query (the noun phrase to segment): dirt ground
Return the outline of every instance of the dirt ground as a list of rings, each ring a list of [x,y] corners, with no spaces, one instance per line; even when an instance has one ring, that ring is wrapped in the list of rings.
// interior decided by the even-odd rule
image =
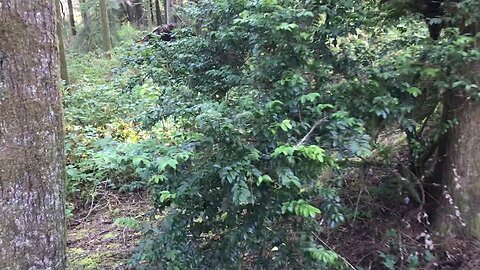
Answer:
[[[67,244],[68,250],[68,265],[67,269],[72,270],[89,269],[87,270],[100,269],[115,269],[117,270],[128,269],[128,261],[141,238],[141,234],[138,230],[126,227],[120,224],[117,219],[122,218],[133,218],[140,221],[149,208],[150,204],[146,194],[135,193],[121,194],[105,191],[103,194],[99,195],[97,199],[89,203],[85,210],[74,214],[74,217],[68,220]]]

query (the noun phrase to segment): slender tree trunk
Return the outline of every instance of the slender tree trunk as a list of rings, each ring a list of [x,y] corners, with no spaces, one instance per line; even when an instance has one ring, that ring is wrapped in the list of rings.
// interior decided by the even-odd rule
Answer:
[[[154,6],[153,1],[155,0],[149,0],[149,18],[148,22],[149,26],[152,26],[156,24],[155,19],[154,10]]]
[[[165,4],[166,22],[167,24],[171,24],[173,23],[173,19],[172,6],[171,0],[165,0]]]
[[[154,25],[155,25],[155,20],[153,14],[153,4],[152,0],[148,0],[148,3],[145,14],[146,14],[147,25],[149,29],[150,28]]]
[[[72,35],[75,36],[76,34],[76,30],[74,14],[73,5],[72,0],[67,0],[67,4],[69,12],[69,18],[71,29]]]
[[[104,46],[104,49],[107,53],[108,57],[110,57],[110,53],[112,49],[112,46],[110,38],[110,32],[108,16],[107,11],[107,5],[106,0],[100,0],[100,14],[101,18],[102,34]]]
[[[61,270],[66,269],[64,202],[64,156],[61,102],[58,83],[59,73],[54,0],[1,0],[0,6],[0,169],[0,269],[44,269]]]
[[[159,0],[155,0],[155,6],[156,16],[157,26],[159,26],[163,24],[161,11],[160,7],[160,3]]]
[[[69,80],[67,64],[66,54],[64,42],[62,17],[60,15],[60,9],[61,9],[59,0],[55,0],[55,6],[57,14],[57,30],[58,44],[60,64],[60,75],[62,80],[67,84],[69,84]]]
[[[81,9],[81,13],[84,29],[84,30],[86,33],[90,33],[90,19],[89,15],[86,11],[82,10]],[[80,0],[79,2],[82,4],[86,3],[85,2],[85,0]]]

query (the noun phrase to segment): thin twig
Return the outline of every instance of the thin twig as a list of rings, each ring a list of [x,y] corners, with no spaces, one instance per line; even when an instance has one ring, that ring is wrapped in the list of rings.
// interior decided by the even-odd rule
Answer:
[[[321,119],[316,122],[315,123],[311,128],[309,132],[297,143],[297,147],[305,144],[312,134],[315,129],[320,126],[327,122],[327,118],[326,117]]]
[[[332,248],[319,237],[314,233],[312,231],[312,235],[326,247],[333,252],[335,252],[351,269],[356,270],[356,268],[345,258],[339,254]]]
[[[91,197],[92,197],[90,208],[89,211],[85,217],[84,216],[83,221],[86,221],[94,209],[98,204],[94,207],[94,196],[92,193]]]
[[[360,189],[356,203],[354,214],[354,217],[352,221],[352,227],[357,217],[359,204],[360,202],[361,196],[363,192],[364,188],[362,186]]]

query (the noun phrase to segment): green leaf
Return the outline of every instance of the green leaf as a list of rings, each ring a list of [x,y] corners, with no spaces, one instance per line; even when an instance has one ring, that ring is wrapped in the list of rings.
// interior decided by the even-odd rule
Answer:
[[[160,202],[162,203],[172,199],[176,198],[176,194],[173,194],[168,191],[161,191],[160,194],[161,194],[160,198]]]
[[[420,95],[422,93],[420,89],[416,87],[409,87],[408,89],[407,87],[407,92],[413,96],[416,97]]]
[[[321,212],[319,209],[309,204],[305,201],[301,199],[300,200],[287,202],[282,205],[282,213],[290,212],[300,216],[302,216],[306,218],[315,218],[315,216]]]
[[[291,187],[292,184],[299,189],[301,188],[301,186],[300,179],[296,176],[294,174],[291,169],[288,168],[283,170],[279,174],[280,185],[287,187]]]
[[[158,184],[164,181],[165,181],[166,177],[163,175],[156,175],[152,176],[149,180],[150,183],[153,183]]]
[[[311,145],[306,147],[304,146],[300,146],[298,149],[298,151],[302,153],[304,156],[308,158],[319,162],[322,163],[324,162],[325,154],[325,150],[324,150],[318,146],[314,145]]]
[[[137,156],[133,158],[132,162],[134,166],[138,167],[143,163],[147,169],[148,168],[149,168],[151,164],[151,162],[143,156]]]
[[[311,94],[304,95],[300,97],[300,100],[302,104],[303,104],[308,101],[311,102],[315,101],[315,99],[320,97],[320,94],[318,93],[309,93]]]
[[[235,184],[232,188],[233,196],[233,202],[237,205],[245,205],[251,203],[253,203],[253,200],[252,195],[249,189],[247,184],[243,181],[239,181],[239,182]]]
[[[284,119],[280,125],[281,129],[285,131],[287,131],[293,128],[290,120],[286,119],[285,121]]]
[[[259,176],[256,184],[258,185],[256,186],[260,186],[260,185],[265,182],[272,183],[273,183],[273,181],[270,176],[266,175],[261,175],[263,176]]]
[[[168,157],[161,157],[156,160],[157,168],[158,172],[163,172],[166,168],[168,166],[172,168],[172,169],[176,169],[177,164],[178,166],[178,162],[176,159]]]
[[[437,75],[440,71],[440,69],[436,68],[426,68],[421,71],[422,75],[429,77],[436,77]]]
[[[115,224],[120,226],[134,229],[138,228],[139,224],[139,223],[135,218],[129,217],[125,217],[121,218],[118,218],[114,220],[114,222]]]
[[[271,155],[273,157],[277,157],[282,154],[286,156],[290,156],[294,154],[295,149],[293,146],[289,145],[282,145],[278,147],[277,147]]]
[[[290,31],[290,32],[298,28],[298,25],[294,23],[286,23],[285,22],[281,23],[279,26],[278,25],[276,29],[279,30],[283,30]]]

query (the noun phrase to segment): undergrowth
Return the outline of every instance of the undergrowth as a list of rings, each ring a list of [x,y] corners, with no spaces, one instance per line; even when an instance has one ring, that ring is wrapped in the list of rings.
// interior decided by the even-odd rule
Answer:
[[[423,209],[425,198],[422,182],[433,168],[428,158],[419,163],[431,144],[449,128],[440,122],[439,105],[443,88],[455,83],[449,79],[451,70],[444,70],[445,62],[469,59],[477,54],[468,49],[475,42],[475,38],[461,36],[453,28],[446,32],[447,40],[434,44],[427,38],[427,27],[413,15],[394,22],[384,18],[385,28],[375,28],[377,10],[355,0],[327,1],[205,1],[186,11],[186,16],[202,16],[201,25],[186,26],[176,32],[176,40],[168,43],[153,39],[145,43],[127,43],[118,47],[111,61],[95,53],[70,55],[72,84],[65,88],[65,107],[68,192],[70,212],[94,199],[100,189],[114,189],[120,192],[148,190],[153,205],[147,220],[141,222],[144,238],[130,264],[139,269],[345,269],[356,267],[367,269],[419,269],[436,263]],[[343,232],[358,224],[360,230],[350,229],[366,237],[373,235],[382,239],[373,243],[384,243],[358,259],[353,266],[344,248],[321,238],[329,237],[350,243]],[[369,231],[370,220],[383,215],[398,222],[389,227],[378,226],[381,231]],[[424,59],[433,52],[443,56],[430,61]],[[399,224],[413,226],[411,231],[399,229]],[[385,130],[395,130],[385,138]],[[363,245],[368,241],[352,242]]]

